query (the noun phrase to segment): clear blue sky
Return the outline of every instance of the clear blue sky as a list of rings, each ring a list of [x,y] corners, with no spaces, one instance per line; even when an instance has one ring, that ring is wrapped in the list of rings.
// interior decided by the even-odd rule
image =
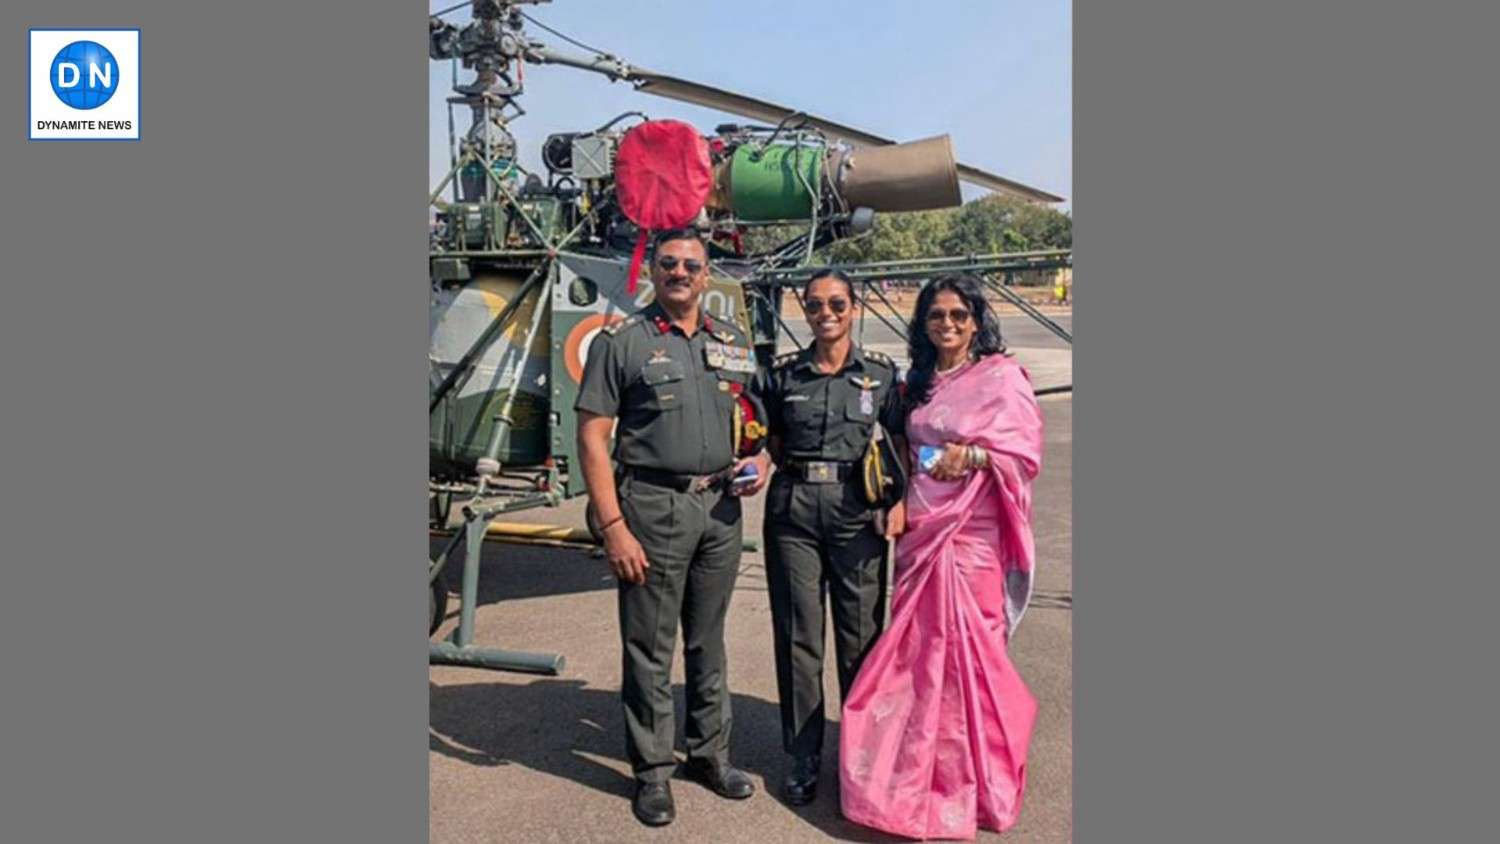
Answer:
[[[674,0],[557,0],[549,4],[523,7],[532,17],[574,38],[635,65],[796,108],[901,141],[949,133],[960,161],[1072,199],[1072,57],[1071,4],[1065,0],[938,0],[843,2],[778,0],[738,3]],[[629,85],[561,66],[526,66],[525,114],[512,124],[524,166],[540,171],[539,148],[548,133],[592,129],[624,111],[640,110],[652,117],[684,120],[708,133],[715,124],[745,119],[632,91]],[[448,169],[446,96],[450,93],[450,64],[430,61],[430,183],[435,184]],[[527,34],[563,51],[583,52],[528,23]],[[457,109],[454,124],[460,137],[469,125],[468,109]],[[455,23],[470,19],[465,8],[444,18]],[[458,0],[431,0],[430,11],[448,7]],[[966,199],[983,194],[966,187]],[[460,66],[461,82],[473,76]]]

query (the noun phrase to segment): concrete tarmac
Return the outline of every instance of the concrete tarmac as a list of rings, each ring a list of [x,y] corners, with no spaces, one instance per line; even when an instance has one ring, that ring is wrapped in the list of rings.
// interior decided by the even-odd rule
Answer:
[[[614,580],[603,560],[588,551],[488,543],[485,550],[476,627],[477,643],[487,647],[563,653],[568,663],[556,679],[436,665],[429,672],[430,841],[434,844],[511,841],[686,842],[901,841],[845,820],[838,814],[836,685],[830,641],[825,671],[831,718],[819,796],[810,807],[790,808],[778,794],[786,763],[781,748],[764,559],[760,553],[745,552],[727,623],[729,685],[733,695],[732,759],[756,782],[757,794],[745,801],[725,801],[695,783],[679,778],[672,782],[679,818],[670,826],[653,830],[638,824],[628,808],[633,785],[624,753],[623,720],[618,694],[621,671]],[[1072,400],[1069,394],[1042,398],[1046,427],[1045,463],[1034,492],[1035,534],[1039,558],[1035,601],[1011,643],[1010,654],[1040,705],[1028,766],[1028,781],[1019,824],[1006,834],[980,833],[980,841],[1067,842],[1072,838],[1071,485]],[[1071,382],[1071,354],[1065,344],[1042,341],[1014,349],[1038,387]],[[582,498],[555,509],[512,514],[507,520],[582,526]],[[445,572],[453,593],[440,637],[456,626],[460,559]],[[760,539],[764,493],[745,503],[746,536]],[[680,640],[673,671],[681,755],[682,664]]]

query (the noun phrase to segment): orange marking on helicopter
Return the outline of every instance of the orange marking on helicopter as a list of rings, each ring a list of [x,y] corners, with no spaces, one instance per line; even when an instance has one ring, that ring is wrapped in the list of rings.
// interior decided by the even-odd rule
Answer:
[[[575,383],[581,383],[584,363],[589,344],[600,331],[609,325],[624,321],[624,317],[618,314],[594,314],[580,321],[569,333],[564,344],[564,361],[569,375]]]

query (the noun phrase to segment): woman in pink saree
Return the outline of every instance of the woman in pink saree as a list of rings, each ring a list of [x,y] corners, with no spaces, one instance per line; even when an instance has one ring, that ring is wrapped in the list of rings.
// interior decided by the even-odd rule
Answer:
[[[911,330],[912,371],[907,382],[906,437],[914,465],[904,507],[891,511],[891,532],[900,531],[891,622],[868,655],[843,706],[840,763],[842,812],[849,820],[911,838],[973,839],[979,827],[1001,832],[1015,824],[1021,804],[1028,746],[1037,704],[1007,656],[1006,646],[1030,599],[1034,553],[1031,525],[1031,483],[1040,470],[1043,440],[1041,415],[1025,370],[1003,355],[996,318],[973,278],[950,276],[933,281],[919,296]],[[923,446],[935,447],[940,458],[925,472],[918,457]]]

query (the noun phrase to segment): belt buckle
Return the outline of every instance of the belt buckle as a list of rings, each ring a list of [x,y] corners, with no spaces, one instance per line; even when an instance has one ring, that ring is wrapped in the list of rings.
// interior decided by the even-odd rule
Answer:
[[[709,489],[713,484],[715,480],[715,476],[711,475],[697,476],[693,478],[688,487],[688,491],[694,493],[700,493]]]
[[[805,476],[807,481],[815,483],[830,483],[837,479],[835,465],[829,462],[813,461],[805,464]]]

